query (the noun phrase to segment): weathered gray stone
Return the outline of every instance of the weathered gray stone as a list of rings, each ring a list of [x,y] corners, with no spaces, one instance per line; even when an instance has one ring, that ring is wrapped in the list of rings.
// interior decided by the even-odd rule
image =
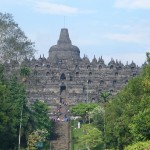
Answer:
[[[104,91],[110,92],[114,95],[122,89],[128,81],[138,74],[140,70],[133,61],[130,65],[128,64],[124,65],[116,60],[111,59],[107,66],[101,56],[98,60],[94,57],[91,63],[87,56],[80,58],[80,52],[79,48],[73,45],[69,37],[68,29],[63,28],[61,31],[59,39],[56,45],[52,46],[49,51],[49,56],[47,59],[43,56],[37,60],[34,58],[31,60],[25,59],[22,65],[27,65],[25,66],[31,67],[32,73],[27,81],[29,98],[30,101],[33,102],[37,99],[43,100],[50,105],[54,105],[61,100],[65,101],[69,104],[74,104],[78,102],[96,102],[98,99],[100,91]],[[13,71],[15,67],[19,67],[17,61],[10,64],[6,63],[4,64],[6,69],[7,73]]]

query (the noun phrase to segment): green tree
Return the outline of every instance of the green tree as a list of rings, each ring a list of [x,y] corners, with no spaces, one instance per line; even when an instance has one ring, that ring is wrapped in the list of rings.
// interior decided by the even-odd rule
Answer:
[[[39,128],[40,129],[46,129],[49,133],[50,135],[51,129],[51,123],[47,114],[48,114],[48,106],[44,103],[37,101],[33,106],[28,108],[25,85],[24,82],[19,83],[19,79],[16,75],[12,75],[9,79],[4,78],[3,72],[4,70],[2,65],[0,65],[0,108],[1,106],[0,113],[0,123],[1,121],[0,128],[0,149],[13,149],[18,147],[18,139],[20,127],[20,122],[21,124],[21,147],[26,147],[27,145],[27,140],[29,135],[35,130]],[[24,76],[28,75],[28,68],[25,68],[25,73],[23,69],[23,74],[20,75]],[[22,122],[20,121],[21,117],[20,115],[22,111]],[[31,110],[29,109],[32,108]]]
[[[14,20],[11,14],[7,13],[0,13],[0,52],[3,58],[3,60],[8,61],[13,60],[22,61],[25,57],[29,58],[34,56],[33,55],[35,51],[34,47],[34,43],[33,43],[25,36],[24,32],[20,29],[18,25]]]
[[[88,120],[88,116],[89,114],[88,113],[94,109],[94,108],[98,106],[98,104],[92,103],[80,103],[72,107],[71,108],[71,113],[76,116],[81,116],[84,121]]]
[[[34,130],[35,126],[34,127],[35,124],[33,116],[31,112],[27,106],[26,91],[24,85],[20,83],[18,83],[18,80],[16,76],[14,75],[9,79],[5,79],[3,76],[3,70],[1,65],[0,68],[0,108],[1,106],[0,113],[0,122],[1,120],[0,129],[0,149],[14,149],[14,147],[17,147],[18,143],[18,141],[19,129],[21,115],[20,117],[21,110],[23,112],[22,115],[23,121],[22,119],[21,137],[21,141],[23,146],[26,146],[27,142],[27,138],[29,133],[30,133]]]
[[[104,103],[107,102],[109,96],[111,96],[111,93],[104,91],[102,92],[100,92],[100,98],[104,99],[103,100],[102,102]]]
[[[0,87],[0,91],[1,95],[0,102],[1,107],[0,114],[1,125],[0,138],[0,147],[4,148],[2,149],[13,148],[17,142],[17,140],[18,134],[17,134],[19,127],[20,116],[20,112],[21,104],[25,103],[24,102],[24,92],[25,92],[21,86],[22,85],[17,84],[17,82],[15,82],[15,79],[11,79],[8,83],[8,80],[1,83]]]
[[[147,141],[143,142],[139,142],[135,143],[132,145],[127,146],[125,149],[126,150],[149,150],[150,148],[150,141]]]
[[[95,127],[93,127],[93,126],[89,124],[84,124],[86,125],[83,125],[81,129],[80,129],[82,133],[80,137],[78,137],[78,142],[80,146],[80,148],[84,149],[86,148],[88,150],[93,150],[97,149],[98,145],[99,147],[99,149],[103,147],[102,132]]]
[[[98,106],[94,108],[89,114],[92,121],[92,124],[98,128],[99,130],[103,131],[104,129],[104,108],[102,106]]]
[[[37,149],[36,145],[38,142],[42,142],[42,143],[46,141],[46,136],[47,138],[48,131],[44,129],[45,130],[38,130],[34,131],[29,135],[28,139],[28,143],[27,146],[28,144],[27,150],[36,150]]]
[[[31,69],[29,67],[23,66],[20,68],[20,75],[22,78],[22,82],[24,82],[24,83],[28,80],[31,73]]]
[[[150,135],[149,131],[150,125],[148,120],[150,119],[148,114],[149,114],[150,103],[149,94],[149,86],[145,86],[150,82],[150,64],[148,63],[143,69],[139,75],[131,80],[127,84],[122,91],[121,91],[111,100],[107,104],[105,109],[106,109],[106,140],[107,148],[112,148],[122,150],[128,145],[132,144],[134,142],[149,140],[150,140]]]
[[[4,81],[4,76],[3,71],[4,73],[4,68],[2,64],[0,64],[0,83],[3,83]]]
[[[16,123],[15,128],[17,131],[17,142],[18,140],[18,134],[20,126],[20,119],[21,117],[20,114],[22,110],[22,120],[21,137],[21,141],[24,147],[25,146],[27,145],[27,140],[28,134],[34,130],[35,128],[35,119],[33,117],[32,113],[28,107],[27,104],[26,91],[24,85],[22,83],[18,83],[18,80],[16,76],[12,76],[12,77],[7,84],[8,87],[7,87],[10,92],[9,93],[8,97],[10,101],[11,105],[15,106],[14,107],[15,113],[14,120],[16,120]]]
[[[147,58],[147,62],[150,63],[150,52],[147,52],[146,54]]]
[[[149,123],[150,119],[150,108],[148,108],[142,111],[138,111],[140,112],[134,116],[131,123],[129,124],[130,130],[130,131],[132,134],[134,138],[134,141],[145,141],[149,139],[150,135],[150,127]]]
[[[42,129],[40,130],[45,129],[48,131],[48,132],[50,136],[51,130],[51,128],[52,124],[50,120],[48,115],[49,109],[47,104],[39,100],[37,100],[32,106],[32,111],[34,116],[36,120],[36,129]]]

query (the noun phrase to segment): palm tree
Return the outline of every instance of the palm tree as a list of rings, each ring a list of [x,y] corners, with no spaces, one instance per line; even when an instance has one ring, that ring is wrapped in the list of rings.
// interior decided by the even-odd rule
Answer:
[[[112,94],[105,91],[100,93],[100,97],[103,98],[103,102],[106,103],[107,102],[107,98],[112,95]]]

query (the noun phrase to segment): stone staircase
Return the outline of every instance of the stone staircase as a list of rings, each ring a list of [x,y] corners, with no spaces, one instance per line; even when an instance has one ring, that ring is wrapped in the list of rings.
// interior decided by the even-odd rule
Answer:
[[[55,133],[57,136],[56,140],[53,140],[51,143],[51,150],[69,150],[69,123],[67,122],[58,121],[60,122],[56,122],[55,127]]]
[[[69,124],[70,123],[63,120],[64,118],[64,114],[68,113],[67,112],[67,108],[66,106],[62,106],[62,114],[60,116],[60,120],[56,120],[54,123],[54,130],[55,128],[54,134],[55,132],[55,137],[51,142],[51,150],[70,150],[70,142],[69,144],[70,139]]]

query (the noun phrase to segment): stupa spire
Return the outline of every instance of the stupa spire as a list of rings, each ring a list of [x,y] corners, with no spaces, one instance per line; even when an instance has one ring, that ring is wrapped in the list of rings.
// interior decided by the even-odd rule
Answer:
[[[70,39],[69,36],[68,29],[66,28],[62,28],[60,34],[59,39],[57,43],[57,45],[64,45],[65,44],[66,45],[67,44],[71,45],[72,44]]]

